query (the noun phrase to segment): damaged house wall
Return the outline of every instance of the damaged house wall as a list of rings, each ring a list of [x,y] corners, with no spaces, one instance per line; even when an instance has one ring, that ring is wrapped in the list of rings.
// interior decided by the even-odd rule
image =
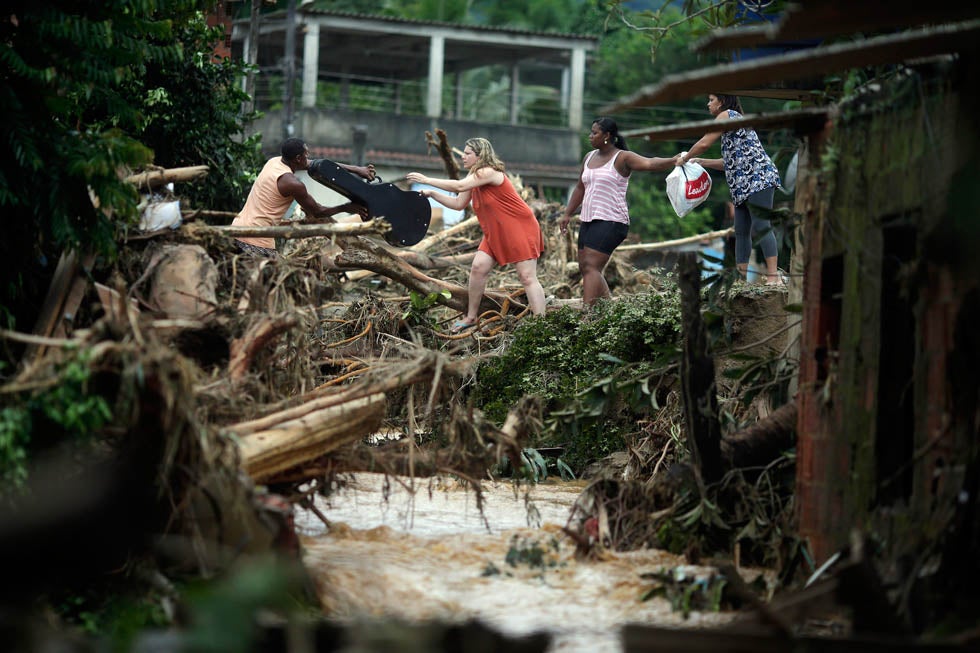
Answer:
[[[955,510],[973,510],[977,493],[960,494],[966,482],[975,485],[977,434],[977,358],[978,272],[976,247],[980,231],[974,185],[978,171],[977,134],[969,121],[975,110],[976,55],[971,53],[902,70],[843,105],[831,128],[808,139],[808,189],[798,205],[804,214],[804,279],[800,369],[797,486],[799,528],[818,564],[846,544],[851,529],[890,531],[886,540],[908,550],[922,550],[950,525]]]

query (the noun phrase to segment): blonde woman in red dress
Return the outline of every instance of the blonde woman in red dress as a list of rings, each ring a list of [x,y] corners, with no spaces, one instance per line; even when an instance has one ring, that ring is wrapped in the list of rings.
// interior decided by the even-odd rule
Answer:
[[[487,278],[494,266],[513,263],[526,293],[528,305],[533,314],[540,315],[545,312],[545,295],[537,276],[537,260],[545,249],[540,226],[531,209],[519,196],[504,171],[505,165],[497,156],[490,142],[484,138],[471,138],[465,142],[462,158],[463,165],[470,173],[461,180],[432,178],[417,172],[409,173],[405,178],[411,182],[426,184],[457,195],[452,196],[429,189],[423,190],[423,194],[452,209],[461,210],[471,203],[484,235],[472,263],[468,285],[468,308],[465,316],[453,325],[452,330],[456,332],[470,328],[476,324]]]

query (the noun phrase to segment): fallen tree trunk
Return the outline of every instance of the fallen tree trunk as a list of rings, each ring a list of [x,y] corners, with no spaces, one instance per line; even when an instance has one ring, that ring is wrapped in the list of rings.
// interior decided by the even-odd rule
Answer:
[[[209,167],[205,165],[154,170],[139,173],[126,177],[125,181],[135,184],[139,187],[156,188],[172,182],[178,182],[193,181],[205,177],[209,171]]]
[[[277,424],[292,419],[297,419],[312,411],[339,405],[355,399],[369,396],[378,393],[387,393],[402,387],[425,381],[433,380],[437,383],[440,376],[459,376],[471,373],[481,359],[477,358],[448,361],[435,356],[429,355],[400,367],[394,367],[386,371],[386,375],[378,382],[360,384],[327,396],[322,396],[322,392],[313,391],[304,396],[309,400],[302,404],[281,410],[269,415],[230,426],[227,430],[240,437],[272,428]]]
[[[392,250],[393,254],[410,261],[413,255],[423,253],[453,237],[478,225],[477,217],[471,217],[449,228],[427,237],[418,243],[406,249]],[[360,269],[347,275],[349,281],[357,281],[372,276],[375,272],[368,270]],[[471,252],[458,256],[469,256],[471,261],[476,252]]]
[[[300,417],[281,422],[270,428],[253,433],[241,439],[240,450],[243,469],[257,482],[262,482],[278,473],[328,453],[362,438],[377,430],[385,414],[386,398],[384,393],[375,393],[366,397],[356,398],[341,404],[311,411]]]
[[[407,250],[401,250],[393,253],[393,255],[417,268],[424,269],[443,269],[462,265],[467,266],[471,264],[476,251],[448,256],[430,256],[424,253]],[[372,276],[376,273],[366,270],[358,268],[349,268],[356,271],[347,275],[348,280],[352,281],[361,279],[367,276]],[[346,269],[338,266],[337,269]]]
[[[461,312],[467,311],[468,289],[460,286],[427,276],[384,248],[364,238],[356,239],[345,238],[338,239],[344,251],[333,260],[338,267],[355,267],[369,270],[387,277],[411,290],[427,295],[449,290],[451,297],[439,302]],[[486,291],[481,304],[481,311],[496,311],[507,312],[508,308],[516,313],[526,309],[525,304],[512,300],[509,296],[498,292]]]

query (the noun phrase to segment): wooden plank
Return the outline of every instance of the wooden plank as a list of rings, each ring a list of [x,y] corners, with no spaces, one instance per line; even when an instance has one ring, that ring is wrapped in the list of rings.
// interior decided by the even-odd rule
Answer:
[[[52,336],[56,338],[61,338],[68,336],[68,327],[74,320],[88,287],[90,270],[95,260],[95,256],[92,252],[85,255],[77,274],[73,278],[71,285],[60,311]]]
[[[741,63],[727,63],[695,71],[666,77],[662,82],[644,87],[637,92],[599,110],[601,114],[614,114],[638,107],[648,107],[685,99],[701,94],[730,92],[731,89],[761,87],[781,80],[800,79],[850,69],[901,62],[911,59],[974,49],[980,46],[980,20],[966,23],[937,27],[894,35],[882,36],[845,44],[835,45],[782,55],[761,58]]]
[[[831,111],[829,108],[809,108],[800,110],[763,114],[750,114],[737,119],[722,121],[711,119],[665,126],[624,130],[622,134],[625,138],[642,137],[651,141],[666,140],[674,140],[687,137],[699,137],[706,133],[728,131],[740,128],[771,129],[791,127],[798,133],[802,134],[818,132],[822,130]]]
[[[622,650],[626,653],[784,653],[788,651],[803,651],[810,653],[942,653],[965,650],[962,646],[942,643],[918,643],[907,639],[855,637],[843,638],[799,637],[789,638],[764,632],[739,632],[731,628],[714,630],[702,629],[691,629],[687,630],[637,625],[626,625],[621,632]]]
[[[76,249],[62,253],[32,332],[36,336],[51,337],[59,327],[63,319],[67,301],[70,296],[77,296],[79,304],[84,293],[84,285],[80,294],[76,288],[76,277],[83,266],[88,270],[94,261],[94,255],[88,253],[80,263]],[[46,346],[39,344],[29,344],[25,349],[22,358],[22,365],[26,366],[44,353]],[[77,305],[72,309],[72,313],[77,309]]]

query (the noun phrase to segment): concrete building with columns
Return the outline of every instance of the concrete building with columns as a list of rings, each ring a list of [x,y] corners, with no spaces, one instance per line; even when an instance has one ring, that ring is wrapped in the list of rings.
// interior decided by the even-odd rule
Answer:
[[[285,136],[299,136],[309,143],[313,155],[353,163],[373,162],[386,181],[396,181],[411,169],[439,175],[444,171],[441,159],[427,147],[425,133],[443,129],[453,147],[461,148],[467,137],[488,137],[511,171],[540,193],[549,188],[565,192],[577,179],[583,133],[592,117],[582,114],[587,55],[598,46],[596,37],[417,20],[306,8],[263,14],[258,24],[256,65],[260,68],[255,91],[256,108],[265,113],[254,127],[263,133],[263,146],[272,156]],[[232,56],[245,58],[249,48],[250,20],[246,18],[233,21]]]

